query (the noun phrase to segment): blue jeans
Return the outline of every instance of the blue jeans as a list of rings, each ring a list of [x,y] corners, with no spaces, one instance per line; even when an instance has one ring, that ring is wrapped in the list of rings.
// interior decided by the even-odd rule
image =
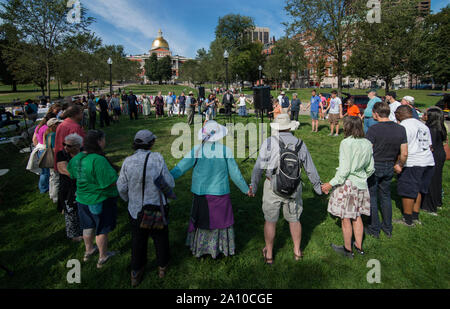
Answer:
[[[49,191],[49,185],[50,173],[50,169],[48,168],[43,168],[40,175],[39,180],[38,187],[40,191],[41,194],[45,193]],[[37,155],[38,159],[42,156],[45,150],[40,150]]]
[[[368,129],[372,126],[378,123],[378,121],[377,121],[372,118],[364,118],[364,133],[367,134]]]
[[[379,235],[381,229],[388,234],[392,233],[392,213],[391,190],[391,184],[394,173],[393,167],[395,163],[391,162],[375,162],[375,173],[367,180],[369,188],[371,205],[371,224],[367,227],[371,233],[375,235]],[[379,199],[382,216],[382,223],[380,223],[378,212],[378,201]]]

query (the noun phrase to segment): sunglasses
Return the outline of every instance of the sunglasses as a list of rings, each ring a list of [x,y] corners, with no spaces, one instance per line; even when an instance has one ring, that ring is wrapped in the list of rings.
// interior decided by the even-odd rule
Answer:
[[[75,145],[71,145],[64,143],[63,142],[63,146],[66,147],[70,148],[75,147]]]

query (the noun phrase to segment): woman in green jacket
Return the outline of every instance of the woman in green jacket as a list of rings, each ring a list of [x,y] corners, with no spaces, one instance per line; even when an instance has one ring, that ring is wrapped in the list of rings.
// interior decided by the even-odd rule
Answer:
[[[185,156],[171,172],[175,180],[179,178],[193,167],[191,192],[194,194],[187,240],[186,243],[190,248],[194,256],[199,257],[205,254],[209,254],[215,259],[221,252],[226,256],[235,255],[235,248],[234,219],[230,196],[229,176],[242,193],[253,196],[238,167],[231,150],[219,142],[227,133],[227,129],[214,121],[209,121],[199,133],[198,137],[202,144],[195,147]]]

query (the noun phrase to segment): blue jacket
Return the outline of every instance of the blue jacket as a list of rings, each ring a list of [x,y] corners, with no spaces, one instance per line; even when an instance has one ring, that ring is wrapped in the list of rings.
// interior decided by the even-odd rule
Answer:
[[[170,172],[175,180],[179,178],[192,168],[194,168],[192,178],[191,192],[198,195],[225,195],[230,193],[229,176],[235,184],[244,194],[248,194],[249,188],[241,173],[232,153],[231,149],[217,142],[213,143],[208,142],[203,145],[203,152],[202,145],[195,146],[178,164],[174,169]]]

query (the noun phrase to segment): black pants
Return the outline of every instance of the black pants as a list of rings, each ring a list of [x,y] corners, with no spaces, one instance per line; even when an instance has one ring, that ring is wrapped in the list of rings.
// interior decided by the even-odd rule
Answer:
[[[296,120],[294,121],[298,121],[299,113],[299,111],[292,111],[291,109],[291,121]]]
[[[95,130],[96,118],[97,113],[95,112],[89,112],[89,130]]]
[[[152,237],[155,247],[157,263],[158,267],[167,267],[170,258],[169,237],[169,230],[167,226],[162,230],[155,230],[141,229],[140,226],[142,216],[141,212],[136,220],[130,217],[132,232],[132,245],[131,266],[131,270],[138,271],[142,269],[147,263],[147,249],[149,236]]]
[[[232,114],[232,105],[230,104],[225,104],[225,114],[228,116]]]
[[[138,120],[138,112],[137,108],[133,108],[135,109],[129,109],[130,120],[133,120],[133,113],[134,115],[134,119],[137,120]]]
[[[110,124],[110,119],[108,113],[108,111],[101,111],[100,114],[100,127],[104,127],[104,123],[106,123],[106,126],[109,126]]]

